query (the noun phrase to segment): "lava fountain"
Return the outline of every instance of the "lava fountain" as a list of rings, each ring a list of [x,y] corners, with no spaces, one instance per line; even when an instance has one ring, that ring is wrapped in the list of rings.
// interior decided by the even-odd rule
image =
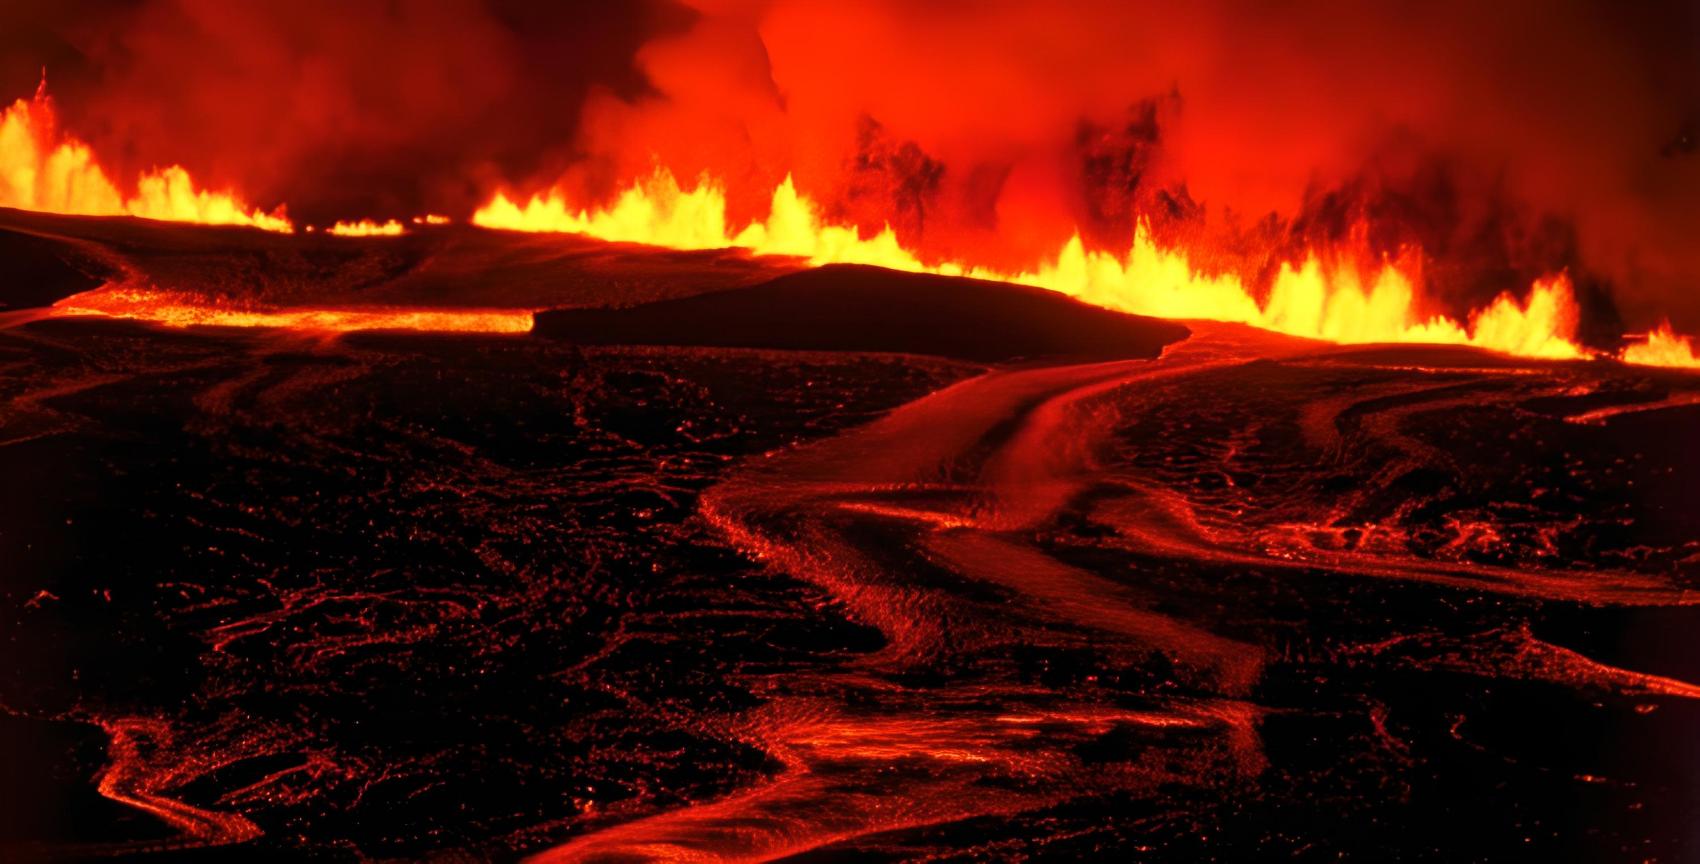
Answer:
[[[735,230],[729,225],[722,186],[706,179],[687,191],[669,173],[661,172],[628,188],[607,208],[574,208],[557,192],[533,196],[521,206],[500,192],[473,216],[474,224],[502,230],[577,233],[617,242],[643,243],[681,249],[745,248],[756,254],[800,257],[815,265],[849,263],[1039,286],[1110,308],[1149,316],[1244,323],[1285,334],[1345,344],[1392,342],[1470,345],[1524,357],[1573,360],[1589,353],[1574,341],[1578,314],[1567,277],[1558,273],[1533,283],[1521,301],[1508,291],[1460,322],[1441,314],[1421,315],[1421,250],[1408,250],[1396,260],[1378,260],[1366,252],[1336,249],[1308,251],[1299,262],[1283,262],[1261,301],[1237,273],[1202,273],[1186,250],[1160,247],[1141,224],[1124,254],[1087,250],[1077,232],[1052,259],[1029,271],[1002,272],[955,261],[927,262],[903,247],[890,227],[869,238],[853,227],[823,223],[819,206],[799,194],[789,176],[774,190],[768,217]],[[1647,362],[1666,355],[1637,351],[1628,362]]]
[[[56,88],[0,107],[0,638],[0,861],[210,858],[503,861],[1050,860],[1700,860],[1700,463],[1691,453],[1700,428],[1700,97],[1692,10],[1674,2],[1192,3],[649,0],[619,4],[94,0],[10,11],[0,38],[0,88],[24,94],[51,63]]]
[[[47,93],[45,76],[33,99],[19,99],[0,112],[0,206],[57,213],[100,216],[127,215],[149,219],[217,225],[243,225],[276,232],[291,233],[294,229],[283,208],[268,213],[246,204],[230,193],[199,189],[187,171],[176,164],[146,172],[135,178],[133,193],[126,194],[104,173],[89,146],[59,130],[53,102]]]

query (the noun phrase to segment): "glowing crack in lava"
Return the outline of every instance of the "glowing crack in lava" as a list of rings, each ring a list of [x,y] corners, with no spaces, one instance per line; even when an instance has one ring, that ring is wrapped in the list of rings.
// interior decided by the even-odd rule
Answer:
[[[1162,248],[1141,225],[1125,255],[1088,250],[1077,233],[1049,263],[1027,272],[1001,272],[958,262],[926,263],[901,245],[891,227],[868,239],[854,228],[824,223],[818,205],[799,193],[789,176],[774,190],[768,218],[733,232],[727,221],[725,191],[709,179],[686,191],[665,169],[625,190],[608,208],[590,210],[572,207],[558,190],[532,197],[522,206],[500,193],[472,217],[475,224],[496,229],[584,234],[613,241],[644,243],[684,249],[743,247],[756,253],[802,257],[814,264],[849,263],[1035,285],[1113,309],[1160,317],[1245,323],[1281,333],[1341,343],[1408,342],[1471,345],[1520,356],[1550,359],[1582,358],[1587,353],[1574,341],[1578,314],[1569,282],[1560,273],[1534,283],[1525,302],[1505,293],[1462,323],[1441,315],[1421,316],[1418,312],[1419,266],[1344,250],[1314,251],[1298,266],[1284,262],[1261,303],[1239,275],[1202,273],[1185,250]]]
[[[206,301],[177,293],[120,286],[107,286],[59,300],[48,313],[52,317],[94,316],[145,321],[169,327],[189,326],[282,328],[329,333],[372,330],[514,334],[530,332],[534,323],[531,310],[364,306],[359,307],[247,308],[226,303]]]
[[[245,203],[229,192],[214,192],[198,188],[185,168],[174,165],[145,172],[136,179],[134,195],[125,196],[100,166],[92,150],[83,142],[60,131],[52,102],[45,91],[45,79],[32,100],[19,99],[0,113],[0,206],[65,214],[103,216],[127,215],[156,220],[248,226],[276,232],[291,233],[294,228],[282,207],[269,213]]]

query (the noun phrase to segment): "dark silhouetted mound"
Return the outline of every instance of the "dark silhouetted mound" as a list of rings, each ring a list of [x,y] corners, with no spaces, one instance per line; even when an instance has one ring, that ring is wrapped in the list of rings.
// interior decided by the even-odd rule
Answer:
[[[534,234],[480,229],[470,225],[412,226],[400,237],[343,237],[320,233],[277,234],[250,228],[165,222],[125,217],[66,216],[0,208],[0,301],[14,307],[43,304],[94,286],[90,283],[61,291],[62,280],[44,279],[30,269],[35,258],[13,256],[12,243],[76,254],[80,270],[100,275],[124,274],[158,288],[264,306],[333,305],[479,306],[525,308],[624,305],[752,285],[807,266],[796,259],[752,256],[739,249],[681,251],[560,234]],[[62,268],[63,254],[44,263]]]
[[[625,309],[575,309],[538,313],[537,334],[589,344],[634,344],[906,353],[995,362],[1028,357],[1120,358],[1157,357],[1163,346],[1186,338],[1190,332],[1180,324],[1105,310],[1044,289],[979,280],[897,272],[875,267],[836,265],[783,276],[752,287],[652,303]]]
[[[0,228],[0,311],[48,305],[59,299],[98,287],[109,268],[100,263],[77,243],[63,239]]]

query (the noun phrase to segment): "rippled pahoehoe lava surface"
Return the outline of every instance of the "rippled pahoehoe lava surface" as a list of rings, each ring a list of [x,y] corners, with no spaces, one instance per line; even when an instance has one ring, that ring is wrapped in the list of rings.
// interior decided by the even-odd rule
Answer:
[[[0,332],[0,463],[5,467],[2,722],[6,728],[6,848],[26,857],[200,854],[325,859],[537,856],[542,860],[948,860],[1009,859],[1682,860],[1698,853],[1696,580],[1700,573],[1700,469],[1687,451],[1700,424],[1700,378],[1603,362],[1521,362],[1465,348],[1325,346],[1230,325],[1197,324],[1158,359],[973,364],[907,355],[579,346],[527,336],[358,334],[330,340],[273,332],[159,329],[128,322],[48,319]]]

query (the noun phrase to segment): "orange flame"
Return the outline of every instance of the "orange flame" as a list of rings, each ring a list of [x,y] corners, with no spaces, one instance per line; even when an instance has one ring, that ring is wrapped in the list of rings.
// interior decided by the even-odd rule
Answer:
[[[1622,353],[1622,360],[1627,363],[1643,365],[1700,369],[1700,356],[1691,340],[1675,333],[1667,320],[1647,334],[1645,341],[1627,346]]]
[[[142,174],[136,181],[136,194],[126,200],[98,164],[90,147],[75,138],[59,133],[51,100],[46,96],[45,83],[32,100],[18,100],[0,112],[0,206],[29,210],[80,215],[129,215],[149,219],[227,225],[244,225],[282,233],[294,230],[281,207],[271,214],[247,205],[229,193],[199,190],[186,170],[175,165]]]
[[[1088,250],[1077,234],[1047,263],[1029,272],[1006,273],[956,262],[927,263],[902,247],[891,228],[865,239],[855,228],[825,224],[815,203],[799,194],[789,176],[775,189],[768,218],[733,232],[726,220],[726,197],[720,185],[705,180],[689,191],[681,188],[670,172],[661,171],[623,191],[609,207],[592,210],[571,207],[557,189],[519,204],[500,193],[473,215],[475,225],[506,230],[580,233],[612,241],[638,242],[684,249],[742,247],[757,253],[802,257],[814,264],[857,263],[907,271],[957,275],[1040,286],[1113,309],[1168,318],[1198,318],[1244,323],[1288,334],[1343,343],[1418,342],[1473,345],[1522,356],[1557,359],[1582,357],[1585,353],[1574,341],[1577,311],[1568,280],[1556,275],[1534,285],[1525,303],[1505,294],[1465,322],[1417,314],[1417,278],[1392,261],[1365,268],[1353,257],[1310,255],[1302,264],[1283,266],[1262,303],[1237,274],[1207,274],[1192,264],[1186,251],[1160,247],[1141,225],[1125,255]]]
[[[815,202],[800,194],[788,175],[773,192],[769,216],[734,231],[728,222],[725,190],[707,179],[686,191],[667,170],[660,170],[623,191],[611,205],[597,209],[572,207],[558,189],[520,204],[499,193],[472,218],[482,228],[577,233],[608,240],[686,249],[741,247],[758,254],[804,258],[814,264],[847,263],[1037,285],[1112,309],[1167,318],[1197,318],[1245,323],[1274,331],[1340,343],[1413,342],[1471,345],[1526,357],[1565,359],[1588,356],[1576,342],[1577,308],[1568,280],[1560,274],[1535,282],[1524,302],[1505,294],[1461,322],[1445,316],[1420,316],[1420,269],[1362,254],[1312,253],[1301,262],[1282,265],[1261,302],[1239,274],[1207,272],[1193,265],[1186,250],[1160,247],[1141,223],[1124,255],[1087,249],[1077,233],[1048,261],[1029,271],[1005,272],[957,261],[927,262],[903,247],[891,227],[865,238],[855,227],[827,224]],[[44,82],[32,100],[18,100],[0,112],[0,207],[84,215],[117,215],[294,232],[282,206],[269,214],[228,193],[198,189],[186,169],[175,165],[142,173],[127,199],[109,179],[86,144],[60,131]],[[344,329],[388,327],[512,332],[530,327],[529,312],[478,312],[465,319],[425,315],[442,323],[416,327],[405,322],[417,312],[336,310],[252,311],[199,305],[186,298],[142,300],[133,290],[128,299],[102,309],[85,306],[77,313],[143,317],[164,323],[213,323],[234,326],[298,326]],[[1665,324],[1619,355],[1627,363],[1700,368],[1694,345]],[[404,235],[407,226],[393,219],[335,223],[327,233],[348,237]],[[411,219],[414,225],[444,225],[449,218],[431,213]],[[492,323],[477,316],[518,314],[525,323]]]
[[[354,237],[377,236],[398,236],[404,234],[404,226],[398,221],[392,219],[383,223],[378,223],[371,220],[361,220],[357,222],[350,222],[338,221],[327,231],[333,235]]]

